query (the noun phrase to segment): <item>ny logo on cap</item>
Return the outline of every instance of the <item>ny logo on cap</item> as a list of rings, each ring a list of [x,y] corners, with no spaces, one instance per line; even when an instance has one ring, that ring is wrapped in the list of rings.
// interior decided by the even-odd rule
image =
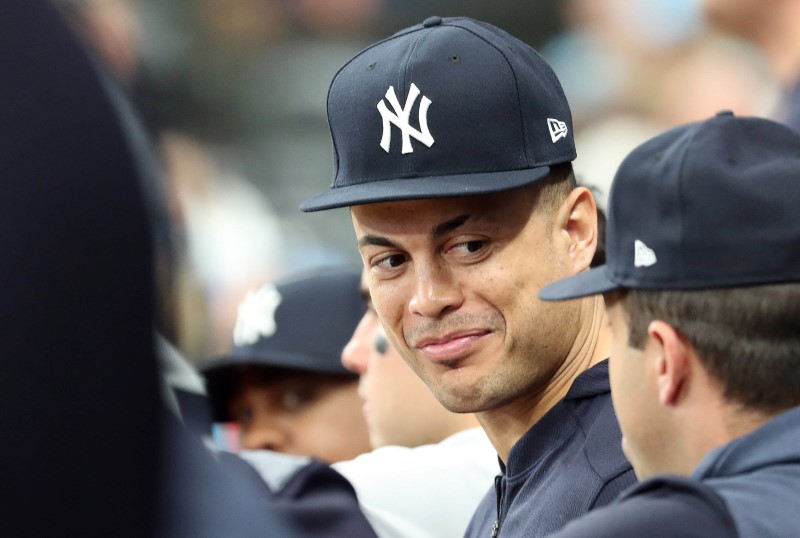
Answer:
[[[637,239],[634,243],[634,267],[648,267],[654,265],[657,261],[655,252],[644,243]]]
[[[554,143],[560,139],[567,137],[568,129],[566,123],[552,118],[548,118],[547,122],[552,142]]]
[[[234,344],[238,346],[253,344],[261,337],[268,337],[273,335],[276,330],[275,312],[281,302],[282,297],[277,289],[271,284],[267,284],[255,292],[250,291],[240,305],[233,336]]]
[[[390,149],[391,135],[391,123],[399,128],[402,134],[402,154],[413,153],[410,137],[412,137],[429,147],[433,146],[434,140],[427,126],[427,111],[432,101],[423,95],[419,108],[419,125],[421,130],[416,129],[410,125],[409,120],[411,110],[420,92],[416,85],[412,83],[405,105],[401,107],[395,93],[394,87],[390,86],[386,93],[385,98],[393,108],[393,112],[389,111],[383,99],[377,105],[383,121],[383,131],[380,146],[388,153]]]

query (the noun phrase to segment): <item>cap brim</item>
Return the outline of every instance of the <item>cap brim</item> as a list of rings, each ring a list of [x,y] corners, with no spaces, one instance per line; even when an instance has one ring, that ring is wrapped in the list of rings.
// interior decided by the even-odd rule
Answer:
[[[604,293],[621,287],[619,284],[610,279],[607,275],[606,265],[603,265],[565,279],[556,281],[542,288],[539,294],[539,298],[546,301],[556,301],[574,299]]]
[[[451,197],[478,195],[503,191],[527,185],[548,176],[550,169],[549,165],[534,168],[501,172],[464,174],[379,180],[351,185],[331,188],[310,198],[300,205],[300,211],[308,212],[380,202]]]
[[[297,355],[293,360],[273,360],[269,358],[254,356],[238,356],[224,355],[209,361],[200,371],[205,380],[205,386],[212,412],[212,417],[215,422],[227,422],[233,420],[228,411],[228,405],[234,393],[235,372],[237,367],[246,366],[258,366],[267,368],[288,369],[311,373],[328,374],[334,376],[357,379],[358,375],[339,365],[328,366],[301,360],[302,356]]]

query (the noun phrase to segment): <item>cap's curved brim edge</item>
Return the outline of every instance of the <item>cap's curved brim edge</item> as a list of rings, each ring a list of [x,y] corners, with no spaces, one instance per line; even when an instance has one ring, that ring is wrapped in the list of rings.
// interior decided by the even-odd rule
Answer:
[[[623,287],[607,276],[606,266],[603,265],[565,279],[556,281],[542,288],[539,294],[539,298],[545,301],[557,301],[580,298],[604,293]]]
[[[381,202],[466,196],[486,194],[508,190],[529,184],[546,177],[550,172],[549,165],[533,168],[500,172],[463,174],[379,180],[340,187],[333,187],[308,199],[300,205],[301,212],[308,212]]]

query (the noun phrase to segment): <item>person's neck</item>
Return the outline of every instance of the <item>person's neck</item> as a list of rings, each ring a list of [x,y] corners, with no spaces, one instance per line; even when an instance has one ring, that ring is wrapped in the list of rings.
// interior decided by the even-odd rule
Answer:
[[[710,452],[754,431],[775,417],[774,413],[767,414],[757,411],[745,409],[738,404],[720,403],[719,407],[699,420],[695,419],[692,425],[691,432],[687,432],[684,440],[687,444],[687,451],[676,451],[676,455],[683,453],[682,461],[676,461],[672,468],[663,471],[689,476],[693,473],[698,466]]]
[[[541,391],[523,395],[507,405],[475,414],[484,429],[502,461],[506,462],[510,451],[514,444],[555,405],[564,398],[576,378],[582,373],[608,357],[611,347],[611,336],[601,296],[582,299],[578,321],[580,329],[568,354],[559,368]]]
[[[692,383],[692,388],[686,396],[679,409],[675,410],[668,422],[662,424],[665,438],[669,438],[674,440],[668,450],[661,453],[662,460],[649,468],[639,479],[647,478],[654,475],[667,473],[690,476],[701,462],[710,452],[754,431],[775,417],[779,412],[764,412],[745,407],[741,404],[727,400],[719,383],[714,380],[701,368],[696,368],[693,375],[696,379]]]

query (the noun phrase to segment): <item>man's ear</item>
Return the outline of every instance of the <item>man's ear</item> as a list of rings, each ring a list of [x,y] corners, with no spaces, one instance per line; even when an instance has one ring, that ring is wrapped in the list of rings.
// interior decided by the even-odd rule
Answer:
[[[588,269],[597,248],[597,210],[594,198],[590,191],[584,187],[577,187],[571,191],[560,207],[556,216],[558,236],[568,250],[568,254],[572,265],[573,275]]]
[[[651,347],[647,360],[653,360],[659,401],[662,406],[673,407],[680,403],[681,399],[686,395],[691,377],[691,371],[689,357],[690,349],[680,334],[674,327],[663,321],[655,320],[648,327],[648,343]]]

